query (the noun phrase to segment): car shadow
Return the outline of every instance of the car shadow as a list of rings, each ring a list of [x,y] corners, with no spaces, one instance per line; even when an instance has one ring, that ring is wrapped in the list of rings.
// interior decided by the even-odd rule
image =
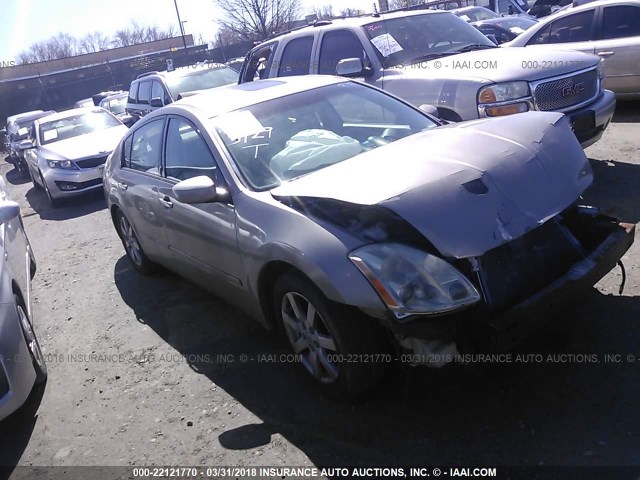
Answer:
[[[640,101],[636,100],[618,100],[616,106],[615,112],[612,121],[614,123],[636,123],[640,122]]]
[[[25,195],[27,201],[36,214],[43,220],[61,221],[79,217],[93,213],[106,208],[106,204],[103,193],[101,189],[90,192],[79,196],[61,200],[58,206],[52,207],[44,191],[39,188],[32,187]],[[22,216],[28,216],[28,213]]]
[[[45,392],[46,383],[33,389],[25,404],[7,418],[0,422],[0,478],[8,478],[15,467],[21,458],[29,442],[38,419],[38,410]]]
[[[229,305],[165,270],[157,276],[141,277],[122,256],[114,267],[114,280],[120,294],[140,322],[148,326],[188,361],[191,368],[238,401],[260,420],[219,433],[218,441],[225,449],[247,451],[270,444],[278,434],[286,438],[317,466],[442,464],[447,465],[637,465],[640,412],[637,408],[640,380],[640,363],[605,362],[605,354],[625,355],[638,352],[640,304],[637,298],[604,295],[591,288],[571,312],[520,346],[507,361],[506,356],[491,362],[477,360],[468,366],[453,365],[438,370],[413,367],[397,362],[382,383],[356,403],[326,399],[297,363],[279,357],[288,351],[277,334],[267,332]],[[203,416],[204,428],[219,429],[219,421]]]
[[[640,165],[612,160],[589,158],[594,175],[594,179],[592,184],[582,196],[587,204],[598,206],[606,213],[627,222],[636,223],[640,222],[640,176]]]
[[[6,180],[13,185],[22,185],[31,182],[30,177],[21,175],[15,167],[12,170],[8,171],[5,175]]]

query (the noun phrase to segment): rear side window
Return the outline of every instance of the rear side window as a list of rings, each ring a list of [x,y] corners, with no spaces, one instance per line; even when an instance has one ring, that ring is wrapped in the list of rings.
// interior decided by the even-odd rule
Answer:
[[[337,30],[325,33],[322,40],[319,63],[319,73],[324,74],[335,75],[337,63],[342,59],[353,58],[361,58],[366,65],[364,50],[362,44],[356,35],[351,30]]]
[[[124,149],[123,166],[134,170],[160,175],[162,137],[164,124],[164,119],[162,118],[153,121],[137,129],[124,143]]]
[[[549,28],[546,28],[537,33],[529,42],[529,44],[551,44],[588,41],[592,39],[592,29],[594,13],[595,10],[589,10],[564,17],[552,22]]]
[[[129,91],[128,102],[131,103],[136,103],[137,101],[137,95],[139,84],[140,83],[132,83],[132,84]]]
[[[602,27],[604,39],[611,39],[635,36],[640,36],[640,7],[630,6],[614,6],[604,8],[603,20]]]
[[[144,81],[139,83],[138,98],[138,103],[143,104],[148,104],[151,97],[151,81]]]
[[[310,64],[313,42],[313,36],[305,36],[293,40],[287,43],[282,56],[278,72],[278,76],[292,76],[309,74]]]

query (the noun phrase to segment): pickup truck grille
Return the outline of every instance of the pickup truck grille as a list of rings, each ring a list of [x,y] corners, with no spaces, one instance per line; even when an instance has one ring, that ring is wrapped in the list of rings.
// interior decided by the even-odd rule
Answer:
[[[543,111],[558,110],[563,110],[590,100],[596,97],[599,92],[597,71],[594,69],[589,71],[572,76],[561,78],[538,84],[535,88],[534,92],[534,96],[538,109]]]
[[[77,166],[82,169],[98,167],[106,162],[108,155],[103,156],[95,157],[76,161]]]

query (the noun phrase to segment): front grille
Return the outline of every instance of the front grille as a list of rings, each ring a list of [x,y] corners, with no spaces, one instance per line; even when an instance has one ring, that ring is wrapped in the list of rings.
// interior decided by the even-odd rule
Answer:
[[[109,156],[105,155],[106,156],[95,157],[77,161],[75,162],[79,168],[83,169],[90,168],[94,168],[104,164]]]
[[[484,289],[488,296],[488,301],[491,306],[500,309],[509,308],[535,294],[566,273],[572,265],[583,258],[555,220],[551,220],[522,236],[484,254],[480,259],[481,275]]]
[[[543,111],[558,110],[562,110],[582,103],[596,97],[598,93],[598,75],[595,69],[580,74],[564,78],[554,80],[539,84],[534,91],[534,96],[538,109]]]

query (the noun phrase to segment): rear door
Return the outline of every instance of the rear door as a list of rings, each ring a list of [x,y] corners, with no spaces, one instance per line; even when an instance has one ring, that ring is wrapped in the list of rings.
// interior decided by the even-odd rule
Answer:
[[[166,117],[162,116],[138,128],[126,138],[123,146],[122,169],[115,169],[113,176],[120,199],[120,206],[134,228],[138,238],[147,254],[156,258],[160,257],[166,260],[170,260],[167,237],[163,222],[163,209],[158,199],[158,193],[160,189],[167,186],[167,181],[161,174],[161,165],[163,138]]]
[[[600,16],[600,38],[596,43],[595,53],[604,58],[604,67],[606,75],[604,86],[618,94],[628,94],[640,92],[640,5],[615,5],[601,7],[602,12]]]

